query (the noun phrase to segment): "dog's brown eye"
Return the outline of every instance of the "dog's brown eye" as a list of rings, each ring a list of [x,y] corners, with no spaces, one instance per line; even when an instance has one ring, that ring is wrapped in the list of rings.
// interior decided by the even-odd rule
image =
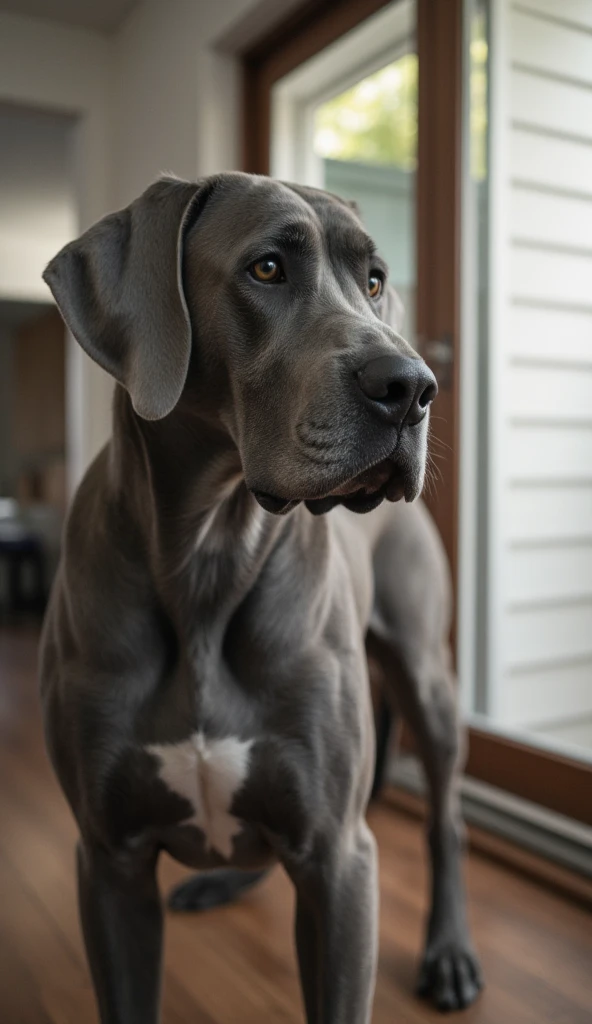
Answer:
[[[380,294],[382,290],[382,282],[381,278],[374,274],[369,277],[368,282],[368,291],[369,297],[373,298],[377,298]]]
[[[276,260],[270,259],[265,259],[259,261],[253,265],[252,270],[253,276],[258,280],[265,283],[274,283],[282,280],[282,270],[280,265]]]

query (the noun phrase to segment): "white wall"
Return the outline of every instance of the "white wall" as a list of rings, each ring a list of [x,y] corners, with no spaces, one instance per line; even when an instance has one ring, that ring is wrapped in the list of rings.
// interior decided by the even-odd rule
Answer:
[[[499,722],[523,728],[551,728],[592,714],[592,5],[584,0],[565,0],[554,6],[547,0],[529,0],[528,7],[505,0],[498,32],[499,47],[493,73],[502,79],[501,103],[498,109],[498,280],[495,300],[500,309],[497,333],[492,336],[493,362],[491,406],[499,448],[491,483],[491,525],[499,575],[493,619],[495,660],[490,711]]]
[[[107,128],[107,89],[109,62],[109,40],[97,33],[0,12],[0,100],[81,116],[81,144],[77,157],[79,214],[81,227],[86,227],[104,212],[107,204],[108,135]]]
[[[108,85],[111,42],[100,34],[0,12],[0,101],[74,115],[78,118],[74,141],[74,181],[78,222],[76,230],[82,230],[105,213],[109,207],[108,189],[110,150],[108,126]],[[108,434],[111,386],[107,376],[86,357],[72,339],[68,351],[68,455],[71,479],[74,483]]]
[[[178,0],[165,4],[157,0],[145,0],[131,15],[115,38],[112,81],[113,151],[111,194],[115,206],[128,203],[164,170],[189,179],[226,169],[237,169],[240,158],[240,102],[238,61],[216,46],[234,21],[255,5],[255,0],[219,0],[215,3],[197,3],[192,0]]]
[[[0,165],[0,299],[46,302],[52,297],[42,278],[44,267],[54,254],[75,235],[77,226],[73,184],[73,141],[74,119],[66,115],[34,110],[11,104],[0,104],[0,146],[3,150]]]

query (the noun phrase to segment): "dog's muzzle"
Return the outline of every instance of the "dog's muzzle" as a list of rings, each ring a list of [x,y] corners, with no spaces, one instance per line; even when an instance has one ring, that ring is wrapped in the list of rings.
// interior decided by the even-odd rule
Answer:
[[[264,509],[275,514],[286,514],[302,500],[313,514],[322,515],[340,503],[353,512],[364,513],[376,508],[384,499],[394,502],[401,500],[412,501],[418,495],[423,479],[423,467],[412,450],[417,441],[410,445],[406,442],[426,418],[429,408],[438,391],[437,383],[433,373],[422,359],[390,353],[372,359],[356,372],[355,377],[366,408],[387,427],[395,428],[398,436],[397,446],[390,456],[372,464],[333,488],[323,497],[290,499],[255,489],[251,492]]]

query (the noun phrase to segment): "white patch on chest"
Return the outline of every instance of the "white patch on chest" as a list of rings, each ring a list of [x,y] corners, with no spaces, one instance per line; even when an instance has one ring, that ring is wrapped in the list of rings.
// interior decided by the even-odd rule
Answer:
[[[183,797],[192,805],[195,812],[185,820],[183,824],[194,824],[202,830],[209,845],[227,859],[231,858],[233,850],[233,840],[241,832],[241,821],[229,813],[234,796],[242,787],[248,775],[250,752],[253,740],[244,741],[231,737],[220,739],[207,739],[200,731],[183,741],[170,744],[151,744],[145,749],[159,760],[159,776],[169,789]]]

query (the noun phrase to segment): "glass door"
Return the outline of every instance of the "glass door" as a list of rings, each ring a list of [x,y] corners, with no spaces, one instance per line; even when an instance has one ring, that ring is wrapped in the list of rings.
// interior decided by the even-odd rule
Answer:
[[[590,443],[590,248],[586,244],[590,201],[592,23],[579,6],[581,24],[568,26],[549,14],[549,0],[531,0],[528,13],[507,0],[495,4],[482,0],[335,0],[288,24],[245,58],[245,169],[324,187],[357,201],[369,229],[385,251],[406,310],[405,332],[437,374],[440,391],[431,421],[432,480],[425,497],[446,546],[456,588],[454,639],[463,711],[470,728],[468,775],[581,821],[592,823],[592,724],[592,629],[588,556],[592,524]]]

